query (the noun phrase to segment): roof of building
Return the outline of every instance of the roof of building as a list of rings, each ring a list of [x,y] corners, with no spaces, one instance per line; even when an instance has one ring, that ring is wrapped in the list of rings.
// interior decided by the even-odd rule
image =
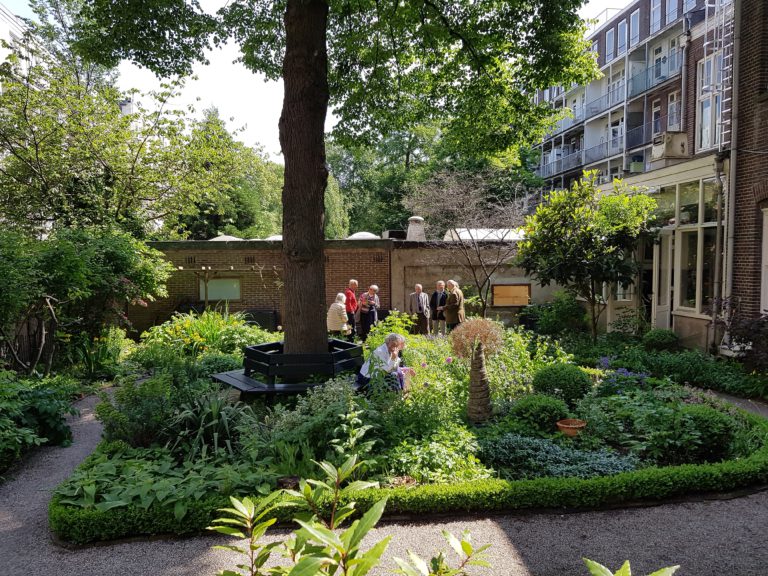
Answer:
[[[504,228],[500,229],[480,228],[475,229],[459,228],[455,228],[447,231],[443,239],[445,241],[468,240],[505,241],[516,241],[521,240],[524,236],[522,229],[514,229]]]
[[[366,231],[360,231],[362,232],[357,232],[347,237],[348,240],[369,240],[380,239],[380,236]]]
[[[208,241],[212,241],[227,242],[230,241],[239,241],[243,240],[243,239],[229,235],[220,235],[218,236],[213,238]]]

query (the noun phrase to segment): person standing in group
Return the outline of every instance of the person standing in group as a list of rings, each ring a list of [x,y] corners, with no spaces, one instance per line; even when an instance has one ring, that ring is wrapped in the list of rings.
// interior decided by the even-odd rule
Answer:
[[[349,333],[349,327],[347,321],[348,318],[346,310],[346,296],[342,293],[338,293],[334,302],[329,308],[327,315],[327,329],[331,335],[336,338],[345,338]]]
[[[431,319],[432,325],[432,331],[435,336],[441,335],[445,336],[446,332],[446,324],[444,310],[447,298],[447,293],[445,289],[445,282],[441,280],[436,283],[436,289],[432,294],[430,298]]]
[[[347,322],[351,330],[348,336],[349,342],[354,342],[357,333],[356,328],[356,314],[358,307],[358,302],[356,297],[356,293],[358,286],[358,281],[354,279],[350,279],[347,288],[344,293],[346,300],[345,306],[347,318]]]
[[[446,323],[447,332],[449,332],[459,324],[465,320],[464,297],[462,292],[459,287],[457,282],[453,280],[448,280],[447,287],[449,294],[447,298],[444,310]]]
[[[421,284],[416,284],[414,288],[414,292],[410,294],[407,308],[408,314],[416,316],[416,324],[414,328],[414,333],[425,335],[429,333],[429,321],[431,314],[429,299],[426,293],[423,292],[423,288]]]
[[[367,292],[360,295],[359,303],[361,332],[362,341],[366,339],[372,326],[376,325],[378,318],[378,310],[380,307],[380,302],[377,294],[379,289],[377,285],[373,284],[369,288]]]

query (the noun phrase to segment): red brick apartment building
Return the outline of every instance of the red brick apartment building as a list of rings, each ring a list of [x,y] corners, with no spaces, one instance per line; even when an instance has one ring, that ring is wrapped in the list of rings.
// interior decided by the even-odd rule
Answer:
[[[768,307],[768,133],[768,3],[764,0],[638,0],[600,22],[590,36],[603,76],[586,86],[556,87],[541,91],[536,97],[556,109],[571,110],[540,145],[541,161],[538,171],[551,188],[567,187],[586,170],[597,170],[603,187],[609,191],[614,177],[645,188],[658,201],[659,236],[640,251],[644,270],[630,291],[615,287],[606,293],[609,303],[606,321],[610,322],[626,307],[642,308],[654,326],[675,329],[687,345],[705,348],[721,343],[711,319],[721,297],[734,303],[742,314],[756,315]]]

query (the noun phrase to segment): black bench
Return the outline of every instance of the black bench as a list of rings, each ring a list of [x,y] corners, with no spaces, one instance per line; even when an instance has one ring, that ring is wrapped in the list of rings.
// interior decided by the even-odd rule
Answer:
[[[344,372],[356,372],[363,364],[362,346],[338,339],[328,339],[328,353],[310,354],[283,354],[283,342],[277,342],[245,347],[244,368],[212,375],[214,380],[240,390],[241,398],[254,395],[264,395],[270,397],[280,394],[298,394],[322,382],[308,380],[318,378],[325,381]]]

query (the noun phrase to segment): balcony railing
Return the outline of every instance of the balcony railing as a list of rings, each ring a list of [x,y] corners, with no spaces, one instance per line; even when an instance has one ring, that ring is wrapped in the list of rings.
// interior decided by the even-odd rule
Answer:
[[[611,139],[596,146],[586,149],[585,154],[585,163],[588,164],[594,163],[609,157],[610,156],[621,153],[624,149],[624,135]]]
[[[539,177],[546,178],[577,168],[584,165],[584,150],[578,150],[560,158],[543,165],[536,169],[536,173]]]
[[[678,101],[670,109],[671,113],[628,130],[626,137],[626,145],[628,149],[636,148],[645,145],[650,144],[654,136],[665,131],[680,131],[681,127],[680,104]]]
[[[578,150],[562,158],[562,167],[563,171],[567,171],[584,165],[584,150]]]
[[[625,98],[625,86],[623,82],[613,89],[609,91],[597,98],[587,103],[585,113],[586,111],[586,118],[588,119],[600,114],[609,108],[623,102]]]
[[[680,73],[681,69],[681,58],[676,54],[672,54],[655,63],[634,76],[630,79],[629,90],[629,96],[634,97]]]

